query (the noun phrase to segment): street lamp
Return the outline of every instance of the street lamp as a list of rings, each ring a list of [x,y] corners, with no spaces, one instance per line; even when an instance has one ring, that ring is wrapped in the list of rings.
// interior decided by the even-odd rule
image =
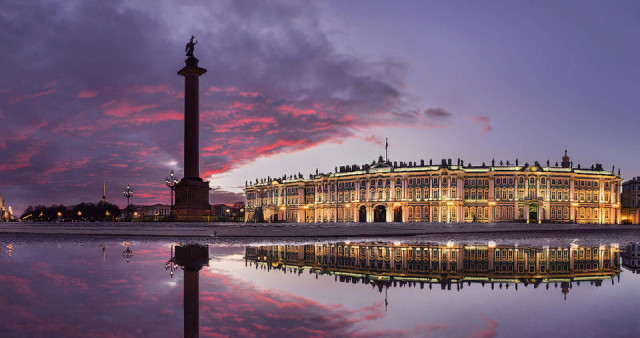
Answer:
[[[171,247],[170,260],[166,262],[165,267],[166,270],[170,271],[170,274],[171,278],[173,277],[174,273],[179,267],[180,266],[176,263],[174,254],[173,253],[173,245],[171,245]]]
[[[173,170],[171,170],[170,175],[170,179],[168,176],[165,180],[165,184],[170,188],[171,192],[171,207],[173,207],[173,196],[175,188],[175,185],[179,182],[177,181],[179,180],[175,179]]]
[[[124,189],[123,194],[127,199],[127,201],[126,216],[128,220],[129,207],[130,207],[129,201],[131,196],[132,197],[134,195],[134,191],[130,189],[130,185],[128,183],[127,186],[125,190]]]
[[[123,243],[123,246],[126,246],[126,248],[123,252],[123,256],[128,264],[129,260],[130,261],[133,256],[133,252],[130,248],[130,244],[128,243]]]

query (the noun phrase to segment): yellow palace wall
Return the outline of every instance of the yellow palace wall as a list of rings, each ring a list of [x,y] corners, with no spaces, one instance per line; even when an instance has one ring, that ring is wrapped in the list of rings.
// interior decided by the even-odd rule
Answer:
[[[264,221],[309,222],[436,222],[443,223],[466,222],[493,222],[620,223],[620,177],[609,171],[569,168],[530,166],[511,166],[465,167],[457,165],[439,166],[395,167],[383,164],[362,170],[313,175],[308,179],[271,179],[245,187],[246,221],[260,221],[260,212]]]

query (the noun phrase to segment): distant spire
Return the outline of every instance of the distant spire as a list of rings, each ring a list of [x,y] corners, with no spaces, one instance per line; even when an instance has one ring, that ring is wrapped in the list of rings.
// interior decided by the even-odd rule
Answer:
[[[388,162],[388,138],[385,138],[385,162]]]
[[[106,180],[103,180],[103,195],[101,200],[100,203],[109,203],[107,198],[106,195]]]

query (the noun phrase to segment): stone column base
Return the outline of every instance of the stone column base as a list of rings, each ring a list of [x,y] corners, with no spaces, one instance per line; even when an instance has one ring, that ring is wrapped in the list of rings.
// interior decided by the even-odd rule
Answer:
[[[211,214],[211,208],[209,204],[209,183],[197,178],[183,178],[175,187],[175,204],[172,208],[171,213],[172,220],[186,222],[205,222],[210,220]]]

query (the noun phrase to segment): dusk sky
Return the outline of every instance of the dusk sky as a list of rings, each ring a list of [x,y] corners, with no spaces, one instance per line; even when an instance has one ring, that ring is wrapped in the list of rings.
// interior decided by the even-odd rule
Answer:
[[[243,199],[244,180],[289,174],[333,171],[334,166],[369,163],[384,152],[384,138],[389,137],[389,159],[398,162],[458,157],[474,164],[504,160],[559,162],[566,146],[575,165],[589,166],[599,161],[608,170],[621,168],[624,181],[640,174],[638,131],[640,127],[640,3],[636,1],[252,1],[35,1],[4,1],[0,15],[0,194],[18,215],[30,204],[73,204],[100,201],[104,180],[110,202],[126,206],[122,191],[128,183],[134,191],[133,204],[169,203],[169,191],[163,181],[172,168],[182,178],[183,102],[184,78],[175,74],[185,63],[184,47],[190,36],[196,35],[195,55],[208,72],[200,78],[201,148],[201,175],[212,184],[211,203],[232,203]]]

